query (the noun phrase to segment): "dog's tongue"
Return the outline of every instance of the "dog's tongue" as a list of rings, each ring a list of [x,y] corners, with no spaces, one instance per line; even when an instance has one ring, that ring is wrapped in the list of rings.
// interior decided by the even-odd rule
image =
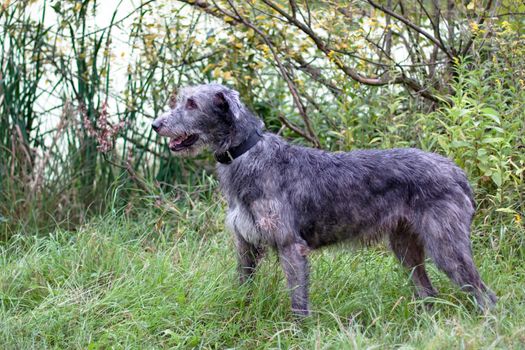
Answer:
[[[169,148],[174,147],[180,145],[186,138],[186,136],[181,136],[179,137],[170,139],[169,145],[171,147]]]

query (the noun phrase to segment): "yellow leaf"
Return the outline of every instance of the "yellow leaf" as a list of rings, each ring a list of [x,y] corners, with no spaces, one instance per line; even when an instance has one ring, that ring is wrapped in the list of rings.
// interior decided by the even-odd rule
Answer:
[[[212,68],[214,68],[215,64],[211,63],[209,64],[203,69],[203,73],[205,73],[211,69]]]
[[[148,33],[150,34],[146,34],[143,36],[145,40],[150,41],[154,40],[158,35],[154,33]]]

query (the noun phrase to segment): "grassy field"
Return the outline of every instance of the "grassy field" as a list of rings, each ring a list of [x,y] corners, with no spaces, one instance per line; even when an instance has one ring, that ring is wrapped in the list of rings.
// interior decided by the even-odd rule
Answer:
[[[219,0],[100,1],[0,0],[0,259],[0,349],[144,349],[171,348],[414,349],[525,349],[525,4],[523,0],[427,1],[291,1],[279,0],[249,1]],[[474,256],[483,278],[501,299],[495,309],[485,315],[477,312],[473,301],[430,264],[430,274],[440,293],[430,311],[416,298],[410,277],[383,245],[364,249],[328,249],[311,253],[311,317],[299,322],[292,317],[284,277],[274,252],[269,254],[251,284],[239,287],[232,241],[224,227],[224,202],[218,193],[211,153],[183,161],[170,155],[167,139],[156,136],[149,123],[167,109],[177,88],[204,83],[222,83],[239,91],[240,100],[264,121],[267,129],[294,143],[334,151],[415,147],[445,155],[465,170],[479,206],[472,233]]]
[[[218,200],[196,200],[166,209],[152,208],[129,212],[114,212],[91,222],[75,232],[58,230],[44,238],[22,233],[0,248],[0,349],[58,348],[96,349],[101,348],[325,348],[330,349],[381,348],[430,349],[525,348],[525,249],[523,243],[524,229],[511,219],[498,225],[483,224],[479,217],[473,234],[475,257],[484,279],[500,297],[499,305],[490,314],[478,314],[470,298],[451,284],[446,277],[431,266],[430,274],[441,293],[431,311],[426,311],[420,302],[412,297],[413,289],[408,275],[384,247],[361,249],[330,249],[313,253],[311,257],[311,302],[314,315],[300,324],[293,320],[283,276],[275,254],[269,254],[251,285],[238,287],[232,241],[223,226],[223,203]]]

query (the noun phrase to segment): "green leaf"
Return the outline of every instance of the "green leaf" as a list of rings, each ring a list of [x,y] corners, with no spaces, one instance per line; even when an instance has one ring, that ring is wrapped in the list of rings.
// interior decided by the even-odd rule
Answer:
[[[499,114],[495,109],[488,107],[481,109],[482,114],[490,118],[495,121],[498,125],[501,124],[501,121],[499,117]]]
[[[453,148],[468,147],[470,144],[468,142],[464,141],[453,141],[450,143],[450,147]]]
[[[498,144],[504,141],[504,139],[500,137],[487,137],[489,138],[484,138],[482,141],[482,143],[487,144]]]
[[[510,208],[499,208],[495,210],[498,212],[502,212],[506,213],[515,214],[516,212],[516,211]]]
[[[501,187],[502,181],[501,175],[500,172],[494,172],[491,176],[491,178],[495,184],[499,187]]]
[[[440,137],[437,139],[438,143],[444,151],[448,153],[449,149],[450,149],[450,145],[447,141]]]

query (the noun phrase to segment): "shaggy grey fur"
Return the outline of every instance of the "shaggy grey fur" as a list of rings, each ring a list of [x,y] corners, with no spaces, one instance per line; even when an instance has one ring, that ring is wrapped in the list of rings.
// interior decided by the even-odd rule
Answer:
[[[420,298],[437,294],[424,268],[426,255],[459,286],[472,293],[483,310],[496,303],[497,298],[483,283],[473,262],[469,234],[475,207],[472,192],[464,172],[451,161],[439,155],[415,149],[359,150],[343,153],[332,153],[321,150],[291,145],[278,136],[265,131],[261,140],[251,149],[228,165],[218,164],[217,168],[222,190],[229,204],[227,226],[234,232],[238,256],[240,276],[242,283],[253,273],[264,247],[269,246],[277,250],[291,293],[293,312],[299,315],[308,315],[308,269],[307,254],[310,250],[343,241],[373,242],[386,236],[394,253],[403,265],[412,271],[411,275]],[[170,148],[176,153],[194,154],[205,144],[214,152],[221,153],[245,140],[254,128],[262,128],[264,124],[241,103],[237,92],[221,85],[211,84],[186,88],[181,91],[175,107],[154,121],[153,127],[160,135],[170,137]]]

